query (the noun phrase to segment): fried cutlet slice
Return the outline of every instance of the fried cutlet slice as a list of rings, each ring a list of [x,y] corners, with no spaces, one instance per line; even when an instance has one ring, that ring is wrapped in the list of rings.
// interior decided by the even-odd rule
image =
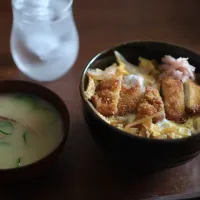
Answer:
[[[162,92],[164,97],[164,101],[166,117],[168,120],[172,120],[178,123],[184,123],[186,119],[185,105],[184,90],[183,84],[181,80],[177,80],[169,77],[162,80]]]
[[[124,85],[123,84],[120,92],[120,96],[118,104],[118,115],[122,116],[127,114],[128,113],[135,113],[142,94],[140,85],[137,82],[135,85],[129,88]]]
[[[139,104],[137,109],[137,113],[136,118],[139,119],[144,118],[150,116],[155,116],[156,114],[156,117],[153,117],[153,122],[155,122],[159,121],[163,119],[165,115],[164,110],[164,105],[162,99],[158,90],[158,89],[148,86],[145,91],[144,95],[141,100]]]
[[[193,115],[195,114],[199,114],[200,112],[200,86],[195,83],[191,80],[189,80],[183,85],[185,86],[186,106],[188,113]]]
[[[92,96],[92,101],[94,105],[98,112],[102,114],[104,116],[108,116],[113,115],[117,113],[117,107],[119,98],[119,94],[121,89],[122,76],[117,76],[119,77],[115,77],[103,80],[98,84],[95,91],[95,95]]]

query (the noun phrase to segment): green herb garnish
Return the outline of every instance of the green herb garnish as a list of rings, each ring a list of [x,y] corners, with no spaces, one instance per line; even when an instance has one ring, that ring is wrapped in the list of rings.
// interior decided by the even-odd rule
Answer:
[[[17,167],[20,168],[21,166],[21,157],[17,159]]]
[[[27,144],[27,136],[29,132],[27,131],[25,131],[23,135],[23,139],[26,144]]]
[[[36,104],[36,97],[32,95],[26,94],[17,93],[13,95],[15,101],[21,104],[22,104],[28,108],[32,110],[33,109],[35,108]]]

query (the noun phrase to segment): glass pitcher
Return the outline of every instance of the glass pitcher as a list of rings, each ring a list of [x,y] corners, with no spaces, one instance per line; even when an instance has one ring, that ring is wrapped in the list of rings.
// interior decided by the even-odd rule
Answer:
[[[12,56],[17,66],[24,74],[33,79],[39,81],[52,81],[61,77],[69,71],[75,62],[78,54],[79,46],[79,42],[78,35],[72,12],[72,0],[12,0],[13,18],[13,23],[10,42]]]

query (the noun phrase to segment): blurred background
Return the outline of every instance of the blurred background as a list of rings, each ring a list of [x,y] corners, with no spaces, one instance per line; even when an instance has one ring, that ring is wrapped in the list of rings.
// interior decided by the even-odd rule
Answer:
[[[87,63],[96,53],[112,46],[126,41],[135,40],[158,40],[165,41],[182,45],[200,52],[200,0],[125,0],[121,1],[115,0],[74,0],[73,10],[80,38],[80,50],[78,58],[71,71],[63,78],[55,82],[44,84],[57,93],[66,103],[70,111],[71,121],[70,135],[64,152],[55,171],[54,178],[45,178],[37,184],[19,186],[13,190],[11,195],[8,188],[2,192],[0,188],[1,200],[22,198],[21,194],[25,195],[26,199],[37,199],[38,195],[41,199],[88,199],[98,200],[109,199],[117,199],[130,200],[139,199],[145,197],[177,193],[200,190],[200,179],[195,178],[200,174],[199,163],[197,159],[183,166],[174,169],[168,170],[158,175],[154,175],[138,179],[134,179],[128,175],[121,174],[106,161],[102,152],[94,142],[88,133],[88,129],[80,112],[81,105],[78,88],[81,71]],[[9,43],[12,20],[11,4],[9,0],[0,0],[0,79],[27,79],[14,65],[10,53]]]
[[[106,48],[124,41],[135,40],[161,40],[176,43],[190,47],[196,50],[200,50],[199,45],[200,24],[199,11],[200,1],[196,0],[149,0],[151,1],[143,0],[134,0],[112,1],[103,0],[99,1],[83,0],[74,0],[74,13],[80,37],[81,47],[78,61],[85,64],[94,54]],[[1,31],[0,44],[0,54],[8,56],[9,50],[9,39],[12,20],[11,3],[7,0],[0,1],[0,12],[1,16],[0,21]],[[6,59],[1,57],[1,59]]]

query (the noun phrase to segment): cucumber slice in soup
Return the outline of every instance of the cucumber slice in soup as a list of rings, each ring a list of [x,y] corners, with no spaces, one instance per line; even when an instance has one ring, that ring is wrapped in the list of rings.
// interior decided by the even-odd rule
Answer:
[[[16,104],[18,104],[24,108],[30,109],[30,110],[34,109],[36,104],[37,98],[34,96],[26,94],[16,93],[18,94],[14,94],[13,97],[15,103],[16,101]]]
[[[0,134],[7,135],[11,135],[13,133],[14,127],[12,123],[8,121],[0,121]]]
[[[25,131],[23,135],[23,139],[25,144],[27,144],[27,141],[29,132],[27,131]]]
[[[20,168],[21,166],[21,157],[17,159],[17,167]]]

